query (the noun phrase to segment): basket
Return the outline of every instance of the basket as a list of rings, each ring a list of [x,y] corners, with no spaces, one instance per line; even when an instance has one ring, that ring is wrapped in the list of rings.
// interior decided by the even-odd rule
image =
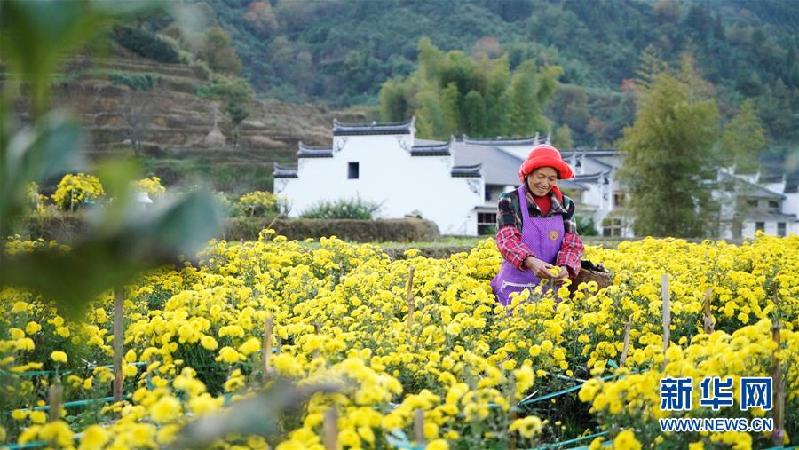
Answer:
[[[584,259],[581,263],[581,269],[577,276],[569,287],[570,292],[573,294],[581,283],[587,283],[591,281],[595,281],[599,288],[610,287],[613,283],[613,273],[606,270],[602,264],[597,265]]]

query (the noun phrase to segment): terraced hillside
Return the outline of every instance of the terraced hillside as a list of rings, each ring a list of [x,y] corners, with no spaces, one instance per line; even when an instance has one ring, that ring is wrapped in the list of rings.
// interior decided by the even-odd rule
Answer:
[[[95,157],[123,152],[135,152],[140,156],[146,169],[169,183],[184,181],[196,174],[207,175],[218,189],[237,193],[249,190],[271,188],[272,162],[292,162],[299,140],[311,144],[329,143],[333,118],[359,120],[357,115],[332,112],[319,107],[251,99],[248,105],[250,116],[241,123],[239,145],[233,145],[233,124],[220,105],[217,112],[218,128],[226,138],[226,144],[208,143],[206,138],[214,127],[214,101],[197,96],[198,90],[209,83],[209,74],[199,68],[181,64],[164,64],[120,52],[113,57],[93,58],[80,57],[70,62],[68,73],[54,82],[56,104],[70,107],[79,115],[90,135],[89,153]]]

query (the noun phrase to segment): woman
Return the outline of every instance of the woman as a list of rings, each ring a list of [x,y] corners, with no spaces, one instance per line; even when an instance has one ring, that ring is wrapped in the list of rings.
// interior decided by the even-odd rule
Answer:
[[[535,145],[521,166],[518,173],[521,184],[518,188],[501,196],[498,205],[496,243],[504,259],[499,272],[490,284],[500,303],[506,306],[510,303],[510,294],[534,287],[543,279],[563,280],[568,277],[574,279],[580,270],[583,245],[577,232],[574,217],[574,202],[560,191],[557,186],[558,180],[573,178],[573,172],[555,147],[548,144]]]

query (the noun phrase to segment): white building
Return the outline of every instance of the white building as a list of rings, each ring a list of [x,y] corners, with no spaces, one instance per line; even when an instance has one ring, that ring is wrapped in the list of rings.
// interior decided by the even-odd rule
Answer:
[[[287,196],[292,206],[291,215],[296,216],[321,201],[359,198],[382,204],[379,217],[398,217],[418,213],[437,224],[441,233],[461,235],[492,234],[495,229],[498,197],[501,193],[514,189],[519,183],[517,176],[519,167],[539,138],[496,139],[452,138],[447,142],[416,139],[413,119],[406,123],[384,124],[345,124],[334,122],[332,147],[317,148],[300,145],[297,153],[298,163],[296,170],[274,165],[275,193]],[[741,176],[721,169],[718,176],[719,188],[713,196],[722,203],[720,237],[729,239],[752,238],[757,229],[775,235],[799,234],[799,194],[795,183],[789,185],[784,177]],[[562,152],[562,156],[574,168],[575,178],[559,182],[561,189],[575,201],[578,221],[591,220],[599,235],[618,237],[633,237],[631,212],[625,208],[625,188],[615,176],[623,160],[616,149],[578,149]]]
[[[714,198],[721,204],[720,221],[720,237],[726,239],[752,238],[758,230],[770,235],[784,236],[791,234],[799,234],[799,220],[796,215],[799,211],[799,195],[795,185],[789,186],[784,175],[773,177],[765,177],[760,174],[746,175],[735,174],[730,170],[720,170],[717,179],[719,188],[714,193]]]
[[[332,146],[322,148],[300,145],[297,154],[298,162],[296,170],[276,165],[274,171],[274,193],[286,196],[291,204],[291,216],[297,216],[322,201],[351,200],[359,199],[380,204],[377,217],[400,217],[417,214],[436,223],[442,234],[477,235],[477,206],[483,203],[485,185],[480,164],[457,165],[448,143],[416,140],[414,120],[404,123],[345,124],[334,121]]]

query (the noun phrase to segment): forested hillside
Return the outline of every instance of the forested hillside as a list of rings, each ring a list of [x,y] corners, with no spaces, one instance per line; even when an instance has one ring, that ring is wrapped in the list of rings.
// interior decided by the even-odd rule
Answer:
[[[753,99],[772,146],[799,141],[796,113],[799,109],[799,64],[796,57],[799,22],[799,3],[776,0],[636,1],[458,0],[335,0],[313,1],[275,0],[203,0],[216,14],[243,63],[243,72],[259,95],[294,101],[311,101],[337,105],[376,104],[382,84],[391,78],[408,76],[417,68],[419,40],[426,36],[441,51],[462,50],[467,56],[497,58],[506,53],[512,71],[525,60],[532,59],[540,66],[561,66],[560,88],[553,94],[545,113],[555,126],[569,125],[577,145],[607,145],[620,136],[621,128],[631,122],[635,109],[626,89],[643,67],[661,60],[675,66],[686,51],[692,53],[703,76],[716,86],[722,116],[731,118],[745,98]]]

